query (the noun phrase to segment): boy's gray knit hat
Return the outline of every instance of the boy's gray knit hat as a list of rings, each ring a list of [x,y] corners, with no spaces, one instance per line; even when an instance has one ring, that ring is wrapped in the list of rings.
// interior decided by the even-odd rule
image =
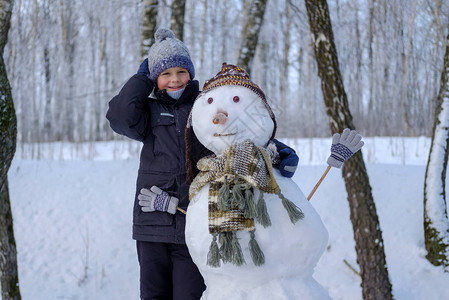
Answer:
[[[159,28],[155,33],[155,42],[151,47],[148,54],[148,66],[150,73],[150,80],[156,82],[159,75],[167,69],[175,67],[181,67],[187,69],[192,80],[195,76],[195,72],[193,64],[190,58],[189,51],[183,42],[175,38],[173,31],[165,28]]]

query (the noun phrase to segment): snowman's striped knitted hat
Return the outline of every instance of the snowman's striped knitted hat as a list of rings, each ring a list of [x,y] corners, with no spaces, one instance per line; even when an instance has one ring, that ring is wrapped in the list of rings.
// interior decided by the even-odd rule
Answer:
[[[201,93],[198,97],[207,92],[215,88],[227,85],[234,85],[241,86],[245,87],[249,89],[259,96],[268,111],[271,118],[273,120],[274,126],[271,138],[270,139],[274,138],[276,132],[277,126],[276,120],[273,112],[267,101],[264,93],[259,86],[250,80],[249,75],[245,70],[235,65],[229,64],[223,62],[221,71],[217,73],[214,77],[206,81],[204,85]]]

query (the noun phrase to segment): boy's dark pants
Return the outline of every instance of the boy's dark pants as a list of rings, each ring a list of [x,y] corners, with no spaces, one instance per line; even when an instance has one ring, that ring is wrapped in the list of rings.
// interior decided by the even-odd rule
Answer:
[[[193,262],[185,244],[178,244],[137,241],[137,250],[140,267],[140,296],[142,300],[152,300],[156,299],[165,300],[195,300],[200,299],[202,294],[206,287],[203,279],[197,267]]]

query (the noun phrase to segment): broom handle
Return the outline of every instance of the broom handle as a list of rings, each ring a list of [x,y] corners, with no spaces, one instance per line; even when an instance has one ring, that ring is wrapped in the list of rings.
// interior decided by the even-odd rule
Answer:
[[[184,214],[186,214],[186,210],[183,209],[179,207],[175,208]]]
[[[329,164],[328,166],[324,173],[311,192],[307,198],[307,200],[311,201],[310,200],[311,198],[317,189],[324,179],[325,177],[328,173],[330,171],[331,167]]]

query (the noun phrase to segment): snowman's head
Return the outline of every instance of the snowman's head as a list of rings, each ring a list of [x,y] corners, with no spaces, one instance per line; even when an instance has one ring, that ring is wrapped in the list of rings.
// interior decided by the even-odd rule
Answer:
[[[249,139],[259,146],[266,146],[269,140],[274,137],[276,129],[276,123],[273,112],[267,102],[264,94],[257,85],[250,81],[247,73],[242,69],[233,65],[229,65],[224,63],[220,72],[214,77],[205,83],[203,91],[196,100],[192,109],[190,121],[188,125],[192,127],[195,134],[198,139],[204,146],[218,155],[222,153],[234,143]]]

